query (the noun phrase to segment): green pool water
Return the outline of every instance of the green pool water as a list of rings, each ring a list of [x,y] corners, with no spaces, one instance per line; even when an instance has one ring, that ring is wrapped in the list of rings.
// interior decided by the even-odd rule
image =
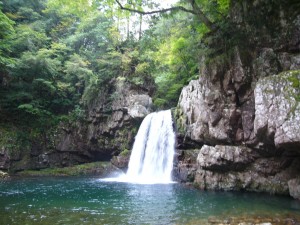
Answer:
[[[195,190],[176,183],[172,184],[141,185],[137,184],[110,182],[104,182],[97,178],[91,177],[83,178],[25,178],[0,181],[0,224],[201,224],[214,218],[221,218],[225,220],[230,217],[269,217],[289,217],[300,218],[300,202],[287,197],[272,196],[265,194],[226,192],[212,192]]]

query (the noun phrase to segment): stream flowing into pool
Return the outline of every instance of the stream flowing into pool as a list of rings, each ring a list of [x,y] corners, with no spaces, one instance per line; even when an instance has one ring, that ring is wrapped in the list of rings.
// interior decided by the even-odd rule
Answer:
[[[93,177],[69,178],[19,178],[0,181],[0,224],[121,224],[165,224],[204,224],[208,221],[217,218],[225,220],[235,217],[248,218],[252,217],[259,218],[265,217],[272,218],[300,218],[300,202],[287,197],[272,196],[264,194],[225,192],[204,192],[175,183],[167,184],[139,184],[111,182],[104,182],[97,178]]]

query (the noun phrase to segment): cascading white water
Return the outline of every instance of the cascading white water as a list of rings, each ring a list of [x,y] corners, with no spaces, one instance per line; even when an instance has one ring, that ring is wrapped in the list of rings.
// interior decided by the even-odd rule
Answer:
[[[173,161],[175,150],[175,135],[172,124],[172,116],[170,110],[153,113],[146,116],[142,123],[136,136],[130,159],[127,173],[118,177],[101,179],[103,181],[110,181],[125,182],[147,184],[167,183],[171,183],[172,179],[171,175],[173,167]]]
[[[175,145],[175,135],[172,124],[172,116],[170,110],[152,113],[145,117],[140,127],[134,143],[127,173],[126,178],[129,182],[146,183],[168,183],[172,181],[171,174],[173,166],[174,151]]]

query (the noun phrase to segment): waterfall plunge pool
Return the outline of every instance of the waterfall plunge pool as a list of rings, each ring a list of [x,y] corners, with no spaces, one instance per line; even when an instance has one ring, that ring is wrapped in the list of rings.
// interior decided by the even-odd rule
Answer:
[[[233,221],[257,221],[263,217],[270,224],[298,224],[283,221],[300,221],[300,202],[287,197],[272,196],[265,194],[226,192],[217,192],[201,191],[186,187],[177,183],[148,185],[112,182],[104,182],[97,178],[92,177],[70,178],[51,178],[19,178],[0,181],[0,224],[123,224],[160,224],[164,225],[171,224],[219,224],[215,221],[231,221],[231,224],[239,224]]]
[[[52,224],[62,224],[66,225],[83,224],[104,224],[115,225],[135,224],[139,225],[146,224],[152,225],[187,224],[262,224],[266,225],[275,224],[299,224],[300,220],[300,202],[286,197],[271,196],[263,194],[224,192],[205,192],[189,188],[177,183],[172,182],[171,175],[173,164],[175,137],[172,125],[171,110],[149,114],[143,121],[136,137],[131,156],[127,173],[121,177],[105,179],[83,177],[79,178],[28,178],[0,180],[0,224]]]

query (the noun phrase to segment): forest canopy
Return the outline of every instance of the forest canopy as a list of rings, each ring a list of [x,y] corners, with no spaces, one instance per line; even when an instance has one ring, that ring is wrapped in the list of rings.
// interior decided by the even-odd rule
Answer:
[[[214,0],[180,1],[164,12],[157,1],[150,1],[80,0],[76,1],[66,0],[1,0],[0,5],[0,69],[0,121],[25,124],[51,126],[63,120],[76,120],[83,116],[85,110],[101,89],[106,88],[111,80],[121,77],[132,83],[140,85],[155,79],[155,90],[152,97],[156,108],[168,108],[176,105],[182,87],[192,79],[196,79],[199,74],[198,61],[205,48],[205,44],[202,40],[205,35],[213,30],[227,16],[229,5],[229,0]],[[143,16],[143,12],[152,12],[156,10],[159,12]]]

